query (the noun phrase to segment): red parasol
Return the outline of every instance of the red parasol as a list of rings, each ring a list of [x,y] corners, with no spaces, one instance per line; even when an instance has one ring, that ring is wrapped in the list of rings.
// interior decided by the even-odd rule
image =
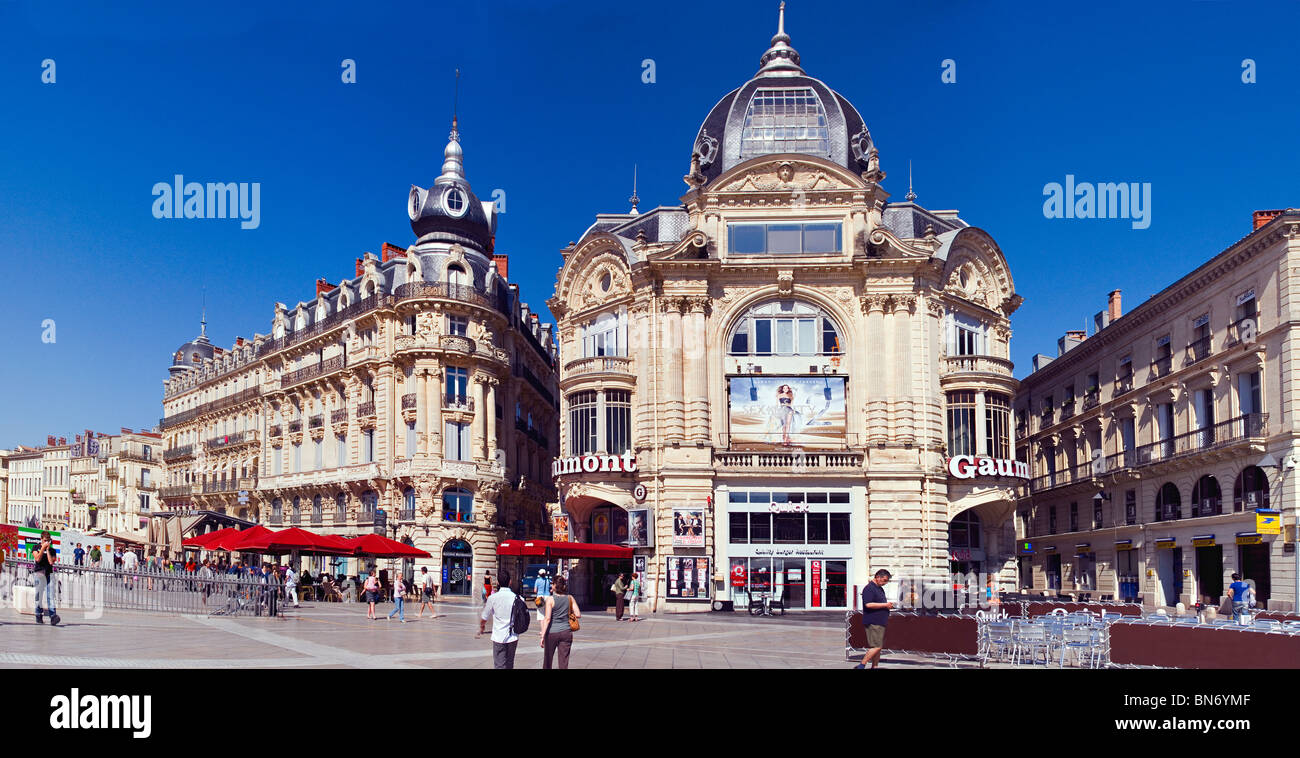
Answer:
[[[260,525],[255,525],[245,530],[228,534],[209,543],[205,549],[212,550],[224,550],[234,552],[239,550],[237,544],[272,532],[272,530]]]
[[[198,535],[193,536],[182,541],[182,547],[191,547],[203,549],[208,549],[211,543],[230,535],[238,533],[238,530],[232,527],[228,527],[218,530]]]
[[[432,555],[427,552],[377,534],[366,534],[359,537],[342,542],[351,547],[353,556],[367,555],[377,558],[428,558]]]
[[[231,549],[236,551],[275,554],[295,552],[337,555],[348,554],[348,550],[325,536],[316,534],[296,527],[292,527],[280,531],[248,536],[231,545]]]

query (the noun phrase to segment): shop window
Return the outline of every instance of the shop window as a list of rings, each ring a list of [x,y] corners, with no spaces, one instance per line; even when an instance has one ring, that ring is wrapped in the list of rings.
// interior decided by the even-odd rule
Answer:
[[[443,506],[443,521],[462,523],[471,523],[473,519],[472,503],[474,498],[470,492],[462,488],[449,488],[443,492],[442,498]]]
[[[954,518],[949,527],[949,546],[955,548],[968,548],[977,549],[981,547],[981,522],[977,514],[969,509],[960,513]]]
[[[1210,475],[1205,475],[1198,480],[1193,489],[1191,508],[1191,517],[1199,517],[1221,514],[1221,491],[1216,478]]]
[[[850,544],[850,514],[846,513],[830,513],[829,520],[830,544]]]
[[[771,544],[771,513],[750,513],[749,529],[750,543],[755,544]]]
[[[1182,518],[1181,503],[1181,498],[1178,488],[1171,481],[1164,484],[1158,492],[1156,500],[1156,520],[1176,520]]]
[[[1136,490],[1129,489],[1125,493],[1125,525],[1136,525],[1137,519]]]
[[[734,513],[729,514],[730,533],[730,542],[733,544],[748,544],[748,538],[749,514],[744,512]]]
[[[804,544],[806,540],[805,515],[801,513],[776,513],[773,517],[774,542],[778,544]]]
[[[1240,512],[1247,509],[1269,508],[1269,484],[1266,474],[1260,467],[1251,465],[1245,468],[1236,478],[1234,485],[1234,512]]]
[[[807,542],[810,544],[828,544],[829,540],[828,514],[824,513],[811,513],[807,515]]]

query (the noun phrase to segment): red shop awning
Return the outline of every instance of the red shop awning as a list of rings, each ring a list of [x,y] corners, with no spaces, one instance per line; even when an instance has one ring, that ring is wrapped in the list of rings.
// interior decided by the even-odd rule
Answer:
[[[589,558],[630,559],[633,555],[633,550],[628,547],[613,545],[550,541],[542,540],[508,540],[498,546],[497,555],[512,556],[548,556],[554,558]]]

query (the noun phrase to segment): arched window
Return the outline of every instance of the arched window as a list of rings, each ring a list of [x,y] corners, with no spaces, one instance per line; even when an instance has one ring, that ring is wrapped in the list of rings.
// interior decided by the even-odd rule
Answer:
[[[626,316],[622,312],[601,314],[593,323],[583,327],[583,357],[612,356],[626,356],[628,347]]]
[[[346,493],[337,493],[335,500],[336,507],[335,520],[345,520],[347,497]]]
[[[447,283],[454,286],[465,286],[469,284],[467,273],[461,265],[457,264],[451,264],[447,269]]]
[[[1239,512],[1246,509],[1269,508],[1269,486],[1266,474],[1260,467],[1252,465],[1245,468],[1237,477],[1234,483],[1234,511]]]
[[[752,307],[734,325],[728,341],[730,355],[838,355],[843,350],[834,320],[823,310],[812,304],[791,300],[780,300],[765,303]]]
[[[282,501],[279,497],[272,500],[271,507],[271,523],[280,523],[282,520]]]
[[[301,501],[299,496],[294,496],[292,500],[291,523],[297,524],[299,521],[301,510]]]
[[[471,493],[461,488],[449,488],[443,492],[442,498],[443,502],[443,516],[445,521],[464,523],[472,522],[473,518],[472,509],[473,498]]]
[[[361,495],[362,510],[361,517],[362,521],[369,521],[373,520],[377,508],[378,498],[377,493],[372,490],[368,490]]]
[[[367,280],[362,288],[362,298],[368,298],[374,296],[376,293],[376,288],[374,282]]]
[[[1177,486],[1170,482],[1166,482],[1158,492],[1156,499],[1156,511],[1155,516],[1156,520],[1176,520],[1181,518],[1181,497]]]
[[[312,505],[312,523],[317,524],[321,523],[323,518],[322,505],[322,497],[318,494],[313,496]]]
[[[402,519],[413,519],[415,514],[416,502],[416,496],[414,488],[406,488],[403,493],[403,501],[404,505]]]
[[[1205,475],[1198,480],[1193,489],[1191,508],[1191,517],[1199,517],[1221,514],[1221,490],[1216,478],[1210,475]]]
[[[957,515],[950,524],[949,531],[949,548],[966,548],[977,549],[981,547],[981,522],[977,514],[972,510],[966,510]]]

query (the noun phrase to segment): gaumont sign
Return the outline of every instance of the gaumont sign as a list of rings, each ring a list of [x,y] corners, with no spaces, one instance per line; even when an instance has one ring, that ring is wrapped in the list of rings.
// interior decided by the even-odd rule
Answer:
[[[553,478],[566,474],[606,472],[635,472],[637,468],[635,454],[629,450],[620,455],[608,455],[588,454],[579,456],[556,459],[552,464]]]
[[[972,479],[978,477],[1004,477],[1030,479],[1029,465],[1025,462],[1006,459],[996,459],[984,456],[960,455],[949,458],[948,469],[951,476],[958,479]]]

